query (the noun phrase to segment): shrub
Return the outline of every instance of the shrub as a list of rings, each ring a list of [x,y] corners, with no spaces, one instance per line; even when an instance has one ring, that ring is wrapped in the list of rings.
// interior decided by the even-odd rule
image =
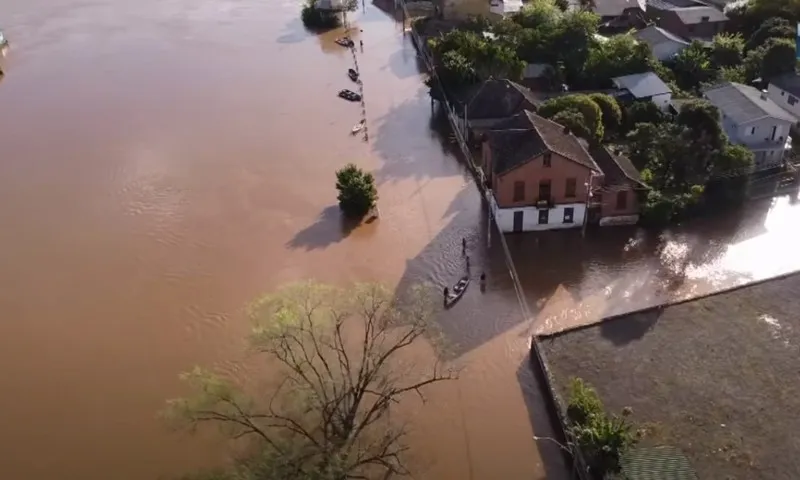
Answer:
[[[338,13],[316,8],[315,4],[315,0],[307,0],[301,11],[301,19],[305,27],[312,29],[326,30],[336,28],[341,26],[341,21]]]
[[[339,192],[338,197],[339,206],[345,215],[352,218],[360,218],[367,214],[370,209],[374,207],[378,197],[373,175],[364,171],[351,163],[336,172],[336,187]]]
[[[568,429],[573,439],[573,446],[579,449],[583,455],[591,472],[595,478],[605,478],[605,474],[617,472],[621,469],[621,459],[625,452],[635,444],[636,440],[631,424],[624,418],[631,412],[628,408],[624,409],[622,416],[608,416],[604,410],[602,403],[594,388],[587,384],[581,378],[573,378],[570,385],[570,392],[567,413],[569,424]]]

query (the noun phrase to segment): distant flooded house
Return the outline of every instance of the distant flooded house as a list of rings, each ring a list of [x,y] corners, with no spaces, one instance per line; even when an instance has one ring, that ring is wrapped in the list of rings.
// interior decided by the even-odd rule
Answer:
[[[499,229],[504,232],[518,232],[581,227],[586,217],[589,188],[593,178],[602,176],[602,172],[582,143],[566,127],[528,111],[523,111],[506,120],[496,123],[484,136],[482,147],[482,166],[487,184],[487,199]]]
[[[617,151],[605,146],[597,145],[589,149],[590,154],[602,172],[592,185],[593,194],[591,200],[590,223],[597,223],[601,226],[630,225],[638,222],[640,209],[640,198],[646,191],[648,187],[641,179],[639,172],[628,158]]]

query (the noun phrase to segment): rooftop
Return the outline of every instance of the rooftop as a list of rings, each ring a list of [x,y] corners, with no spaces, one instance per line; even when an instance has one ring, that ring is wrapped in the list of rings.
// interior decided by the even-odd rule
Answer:
[[[704,5],[693,0],[646,0],[647,6],[655,9],[662,10],[672,10],[676,8],[698,6]]]
[[[647,72],[636,74],[613,78],[612,81],[620,88],[628,90],[634,98],[639,99],[648,98],[660,94],[671,93],[671,89],[653,72]]]
[[[722,22],[727,21],[726,15],[721,11],[713,7],[707,6],[693,6],[689,7],[681,7],[670,10],[675,13],[683,23],[687,25],[704,23],[705,22]]]
[[[551,151],[593,170],[600,171],[598,166],[578,139],[571,133],[566,132],[563,126],[529,111],[523,111],[495,125],[488,135],[494,159],[493,166],[494,173],[501,174],[518,166],[546,151]]]
[[[789,73],[772,79],[770,83],[787,92],[793,95],[800,97],[800,77],[795,73]]]
[[[638,9],[643,11],[645,8],[644,0],[594,0],[592,10],[601,17],[613,17],[622,15],[626,10],[631,8]]]
[[[619,412],[625,405],[632,408],[632,420],[647,433],[640,447],[667,446],[676,447],[688,457],[699,479],[796,480],[800,471],[800,445],[796,433],[800,427],[800,417],[794,414],[800,407],[800,379],[797,359],[800,352],[800,295],[800,275],[794,274],[674,306],[630,314],[587,328],[544,339],[541,344],[558,389],[564,396],[570,377],[579,376],[594,386],[609,410]]]
[[[632,34],[637,40],[647,43],[652,48],[668,42],[675,42],[686,46],[691,45],[689,41],[667,31],[660,27],[653,25],[647,27]]]
[[[773,101],[768,98],[762,98],[762,92],[751,86],[730,82],[713,87],[704,91],[704,96],[724,114],[737,124],[747,123],[767,117],[771,117],[794,123],[796,119],[789,113],[781,108]]]
[[[467,111],[468,119],[495,119],[509,117],[524,110],[535,110],[538,100],[531,90],[510,80],[490,78],[478,86],[468,102]]]
[[[604,174],[605,180],[605,185],[609,186],[620,185],[634,185],[640,187],[647,187],[641,179],[640,173],[632,163],[629,158],[613,151],[605,146],[597,145],[590,148],[589,152]]]

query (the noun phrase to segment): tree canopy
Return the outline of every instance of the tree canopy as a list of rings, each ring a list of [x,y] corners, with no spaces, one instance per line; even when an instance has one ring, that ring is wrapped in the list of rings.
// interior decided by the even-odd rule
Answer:
[[[567,121],[570,123],[564,125],[570,127],[577,134],[581,134],[588,140],[598,140],[602,138],[604,133],[604,129],[602,121],[602,111],[598,104],[588,95],[578,94],[573,94],[556,97],[548,100],[538,109],[538,113],[545,118],[550,118],[558,122],[558,120],[554,118],[557,114],[569,112],[569,115],[561,115],[559,118],[563,121]],[[573,122],[576,122],[579,117],[581,122],[576,123],[573,129]]]
[[[339,205],[342,211],[346,216],[354,218],[360,218],[367,214],[376,204],[378,197],[373,175],[360,169],[354,164],[349,164],[336,172],[336,187],[339,193],[338,196]]]
[[[368,284],[342,289],[312,282],[289,286],[255,301],[248,310],[254,325],[250,340],[255,351],[263,355],[273,375],[265,375],[268,388],[248,388],[199,368],[181,377],[194,387],[195,395],[170,401],[166,413],[169,419],[190,427],[208,424],[220,426],[233,438],[251,440],[250,455],[230,468],[198,477],[224,480],[257,480],[290,479],[341,480],[361,478],[387,478],[410,473],[403,461],[405,430],[390,419],[391,407],[411,393],[422,397],[425,387],[455,377],[434,359],[428,369],[414,371],[408,362],[398,363],[409,347],[430,333],[430,305],[421,291],[414,290],[401,301],[394,299],[388,290],[378,285]]]

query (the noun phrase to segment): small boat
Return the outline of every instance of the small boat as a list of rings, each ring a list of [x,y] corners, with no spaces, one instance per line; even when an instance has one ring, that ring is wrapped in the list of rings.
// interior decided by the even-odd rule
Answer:
[[[338,94],[338,96],[349,101],[354,102],[360,101],[363,98],[358,93],[345,89],[346,90],[341,90]]]
[[[452,287],[447,296],[445,300],[445,306],[449,308],[454,304],[462,297],[468,286],[470,282],[470,278],[468,276],[464,276]]]
[[[354,69],[350,68],[349,70],[348,68],[348,75],[351,80],[355,82],[358,82],[359,76],[358,71],[357,73]]]
[[[353,135],[354,135],[361,131],[365,126],[365,120],[362,119],[359,123],[354,126],[353,126],[351,131]]]
[[[341,46],[350,48],[354,47],[355,44],[354,44],[353,40],[348,37],[343,37],[336,39],[334,42]]]

